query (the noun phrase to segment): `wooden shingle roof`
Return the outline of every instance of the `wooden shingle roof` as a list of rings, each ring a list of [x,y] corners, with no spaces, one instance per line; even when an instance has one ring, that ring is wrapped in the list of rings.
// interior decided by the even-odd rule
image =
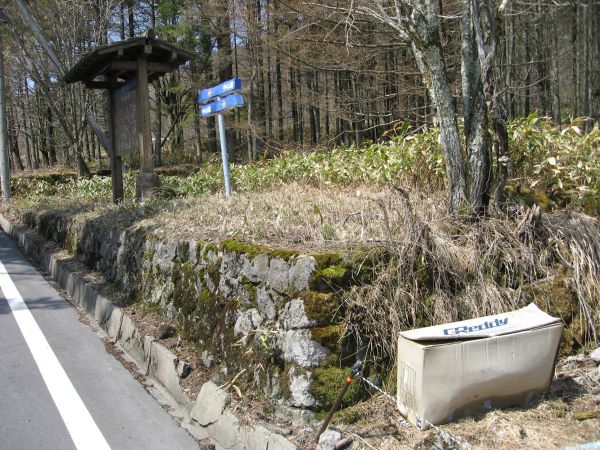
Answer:
[[[194,57],[195,53],[176,46],[168,42],[151,37],[135,37],[114,43],[99,46],[88,52],[66,73],[63,79],[66,83],[72,83],[80,81],[92,84],[97,77],[113,73],[118,77],[126,80],[135,77],[137,68],[136,61],[140,54],[145,54],[148,61],[148,80],[152,81],[169,72],[174,70],[178,67]]]

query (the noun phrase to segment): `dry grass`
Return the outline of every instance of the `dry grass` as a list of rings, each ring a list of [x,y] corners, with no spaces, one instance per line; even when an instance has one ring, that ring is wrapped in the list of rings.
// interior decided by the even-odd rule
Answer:
[[[240,240],[278,247],[287,247],[317,250],[326,247],[358,243],[377,244],[389,240],[389,223],[381,206],[396,201],[393,192],[362,185],[351,188],[334,186],[319,188],[295,183],[263,191],[238,194],[226,200],[220,193],[191,199],[177,200],[153,219],[161,223],[161,233],[186,239],[197,238],[219,240],[233,236]],[[436,214],[443,217],[444,199],[440,192],[421,200],[435,209],[439,209]]]
[[[376,271],[379,275],[372,285],[357,287],[346,299],[347,313],[345,319],[346,331],[360,342],[366,342],[376,362],[395,367],[395,338],[401,330],[499,313],[524,306],[533,299],[524,290],[535,284],[554,279],[562,268],[566,268],[566,282],[577,295],[577,326],[584,331],[577,338],[580,344],[598,341],[600,310],[600,225],[597,219],[579,213],[564,211],[542,216],[538,209],[517,209],[476,222],[466,217],[440,215],[440,208],[434,208],[402,189],[397,189],[395,194],[378,201],[388,233],[384,244],[393,256],[383,261]],[[566,301],[557,297],[557,303]]]

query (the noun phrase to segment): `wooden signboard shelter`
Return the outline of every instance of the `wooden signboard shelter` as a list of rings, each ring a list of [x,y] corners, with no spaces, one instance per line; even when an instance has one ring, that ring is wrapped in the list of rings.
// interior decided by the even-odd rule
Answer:
[[[139,151],[140,163],[140,171],[136,185],[136,196],[140,201],[150,196],[159,185],[159,177],[154,172],[153,146],[151,140],[149,96],[149,83],[172,71],[196,55],[193,52],[180,48],[165,41],[154,38],[153,30],[149,30],[144,37],[136,37],[97,47],[87,53],[62,77],[66,83],[83,82],[87,88],[109,90],[110,146],[109,156],[111,161],[113,200],[116,204],[123,199],[122,156],[135,151]]]

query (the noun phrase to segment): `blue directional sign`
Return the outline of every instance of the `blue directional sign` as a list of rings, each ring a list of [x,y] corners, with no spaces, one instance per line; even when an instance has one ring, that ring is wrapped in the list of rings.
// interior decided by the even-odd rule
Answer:
[[[207,89],[203,89],[199,92],[198,99],[198,103],[202,104],[216,97],[222,97],[233,92],[237,92],[241,90],[241,80],[238,78],[234,78],[215,86]]]
[[[231,109],[242,106],[244,102],[242,96],[238,94],[233,94],[226,97],[200,107],[200,116],[205,117]]]
[[[234,78],[211,88],[203,89],[199,92],[198,99],[200,105],[200,117],[206,117],[211,116],[216,114],[219,131],[219,138],[221,145],[221,153],[223,168],[225,191],[226,198],[231,196],[231,191],[229,170],[227,146],[223,112],[227,110],[239,107],[243,105],[243,97],[236,92],[241,91],[241,79]],[[213,101],[208,103],[211,99]]]

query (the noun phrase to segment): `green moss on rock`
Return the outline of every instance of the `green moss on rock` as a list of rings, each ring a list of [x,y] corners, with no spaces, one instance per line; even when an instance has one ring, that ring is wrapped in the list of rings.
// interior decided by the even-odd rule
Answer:
[[[541,211],[546,212],[552,209],[552,202],[544,192],[519,185],[514,185],[508,184],[505,188],[504,193],[505,199],[527,207],[531,207],[535,204],[539,207]]]
[[[562,266],[551,280],[537,283],[526,286],[523,290],[526,296],[536,303],[539,307],[550,315],[558,317],[562,319],[565,325],[559,350],[559,355],[563,356],[571,354],[580,347],[585,340],[586,327],[584,327],[579,315],[579,306],[577,294],[571,285],[570,280],[573,275],[571,271]]]
[[[346,287],[350,284],[350,278],[351,271],[347,266],[341,265],[331,265],[314,272],[309,281],[309,286],[312,290],[328,292],[337,290],[338,289]]]
[[[321,277],[333,280],[343,278],[347,274],[348,268],[344,266],[338,265],[332,265],[320,271]]]
[[[364,406],[360,405],[354,405],[337,411],[333,417],[333,423],[338,424],[342,423],[345,424],[351,424],[355,423],[364,418],[367,417],[367,413],[365,410]]]
[[[335,352],[339,350],[341,339],[343,335],[343,330],[342,325],[331,325],[323,327],[315,327],[310,329],[311,333],[311,338],[323,346]]]
[[[219,286],[220,276],[220,270],[222,259],[220,258],[216,258],[213,260],[208,262],[206,269],[206,272],[215,286]]]
[[[334,366],[330,367],[319,367],[314,370],[314,381],[311,386],[310,391],[313,396],[320,402],[324,410],[329,410],[333,404],[351,371],[349,367],[339,367]],[[359,382],[353,381],[350,385],[346,393],[342,402],[342,408],[355,404],[365,398],[366,390],[362,389]]]
[[[249,256],[256,256],[260,254],[268,253],[268,249],[262,245],[250,244],[241,242],[234,239],[225,239],[220,244],[220,248],[223,250],[240,254],[245,254]]]
[[[181,240],[177,242],[177,254],[178,258],[182,261],[185,261],[189,259],[189,244],[187,241]]]
[[[256,287],[249,279],[245,274],[244,276],[243,274],[241,283],[245,288],[248,294],[248,298],[251,302],[255,301],[257,295],[257,291]]]
[[[526,289],[533,297],[536,304],[551,315],[558,316],[568,323],[578,311],[578,303],[577,294],[568,286],[565,274],[558,274],[550,282],[538,283]]]
[[[349,256],[349,266],[352,272],[352,282],[360,285],[365,284],[369,284],[373,282],[377,275],[377,268],[387,265],[392,257],[389,249],[381,247],[375,247],[377,248],[364,249],[362,248],[352,251]]]
[[[192,303],[196,301],[197,297],[194,266],[190,261],[187,261],[182,264],[174,266],[173,277],[174,288],[172,301],[174,306],[181,309],[184,314],[188,313],[196,307]]]
[[[64,248],[69,252],[73,254],[77,254],[77,250],[78,238],[76,234],[72,232],[67,232],[66,235],[64,244]]]
[[[267,253],[268,253],[268,255],[274,258],[278,258],[283,260],[287,262],[301,254],[302,253],[296,250],[282,249],[270,249]]]
[[[311,255],[315,259],[316,263],[318,269],[322,269],[330,266],[339,264],[342,262],[342,258],[340,254],[336,253],[312,253]]]
[[[210,294],[208,290],[203,290],[199,293],[198,297],[199,301],[203,303],[208,303],[210,300]]]
[[[304,302],[304,307],[306,315],[309,319],[314,320],[321,324],[330,323],[333,318],[338,311],[340,305],[340,301],[334,294],[328,293],[322,293],[311,291],[306,291],[299,294],[299,296]]]
[[[269,257],[282,259],[286,262],[300,255],[302,253],[298,250],[286,249],[274,249],[261,245],[241,242],[234,239],[226,239],[220,243],[219,248],[225,251],[234,252],[240,254],[244,254],[250,257],[253,257],[264,254],[268,255]]]

